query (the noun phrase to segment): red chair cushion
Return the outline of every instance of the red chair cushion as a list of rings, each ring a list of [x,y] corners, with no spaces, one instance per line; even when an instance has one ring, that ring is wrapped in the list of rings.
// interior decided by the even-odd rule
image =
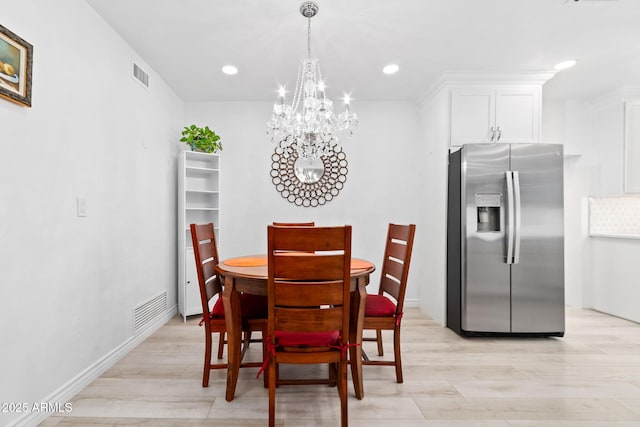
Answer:
[[[372,317],[391,317],[395,315],[396,311],[396,306],[394,302],[385,296],[381,295],[373,294],[367,294],[365,310],[365,316]]]
[[[240,298],[242,311],[242,316],[245,318],[257,319],[255,318],[266,318],[268,314],[268,309],[267,304],[268,300],[266,296],[247,294],[241,294]],[[224,318],[225,314],[222,298],[218,298],[215,303],[211,311],[212,317],[215,318]]]
[[[214,318],[224,318],[224,307],[223,305],[222,298],[218,298],[215,303],[212,309],[211,310],[211,317]]]
[[[334,346],[339,345],[339,340],[340,338],[339,331],[317,332],[293,332],[275,331],[276,346],[293,346],[302,347],[300,346],[317,347]]]

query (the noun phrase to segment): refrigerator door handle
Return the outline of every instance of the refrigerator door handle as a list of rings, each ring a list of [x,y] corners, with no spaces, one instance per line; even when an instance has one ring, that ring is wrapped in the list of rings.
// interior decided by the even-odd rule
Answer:
[[[514,240],[513,235],[515,231],[514,228],[514,198],[513,171],[506,171],[505,175],[507,187],[507,226],[507,231],[505,235],[507,240],[507,245],[506,264],[513,264]]]
[[[520,190],[519,171],[513,171],[513,182],[515,217],[514,238],[514,242],[513,263],[516,264],[519,262],[520,251],[521,231],[521,195]]]

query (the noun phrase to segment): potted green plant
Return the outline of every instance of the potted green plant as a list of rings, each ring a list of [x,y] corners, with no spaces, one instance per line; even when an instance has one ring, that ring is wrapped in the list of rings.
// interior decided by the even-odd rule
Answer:
[[[207,126],[203,128],[192,124],[191,126],[185,127],[182,133],[182,137],[180,141],[185,143],[190,146],[193,151],[202,151],[208,153],[214,153],[222,150],[222,145],[220,141],[220,136],[218,135]]]

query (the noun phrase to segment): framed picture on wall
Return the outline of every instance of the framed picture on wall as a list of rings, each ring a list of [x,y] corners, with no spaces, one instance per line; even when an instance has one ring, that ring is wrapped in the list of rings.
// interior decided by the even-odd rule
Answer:
[[[33,54],[33,46],[0,24],[0,96],[17,103],[30,107],[31,105],[31,86]]]

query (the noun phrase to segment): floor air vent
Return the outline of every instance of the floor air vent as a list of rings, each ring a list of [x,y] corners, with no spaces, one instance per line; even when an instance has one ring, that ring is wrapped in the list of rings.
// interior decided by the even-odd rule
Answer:
[[[147,73],[140,67],[135,63],[133,63],[133,77],[141,84],[148,89],[149,85],[149,77]]]
[[[134,308],[134,332],[136,333],[143,329],[159,315],[165,313],[167,309],[167,293],[165,291],[149,299]]]

